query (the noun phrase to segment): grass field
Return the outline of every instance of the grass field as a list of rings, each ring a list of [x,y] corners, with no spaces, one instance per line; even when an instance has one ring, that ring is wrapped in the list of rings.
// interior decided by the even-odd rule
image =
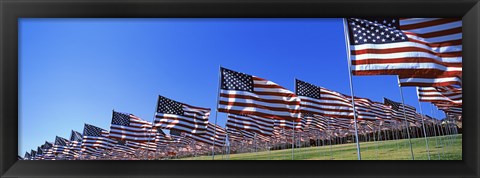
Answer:
[[[410,160],[411,158],[410,148],[408,139],[401,140],[392,140],[372,142],[360,142],[361,154],[362,160]],[[294,153],[294,160],[357,160],[356,146],[353,142],[348,144],[335,145],[329,146],[329,145],[317,147],[295,148]],[[430,154],[431,160],[462,160],[462,134],[457,135],[433,137],[428,137]],[[292,150],[288,149],[282,150],[266,151],[250,153],[230,154],[228,160],[292,160]],[[411,140],[414,153],[415,160],[428,160],[428,155],[426,151],[426,146],[424,138],[416,138]],[[197,157],[184,158],[181,160],[211,160],[212,156],[199,156]],[[215,155],[215,160],[226,160],[228,156],[224,155]],[[436,141],[439,143],[436,146]]]

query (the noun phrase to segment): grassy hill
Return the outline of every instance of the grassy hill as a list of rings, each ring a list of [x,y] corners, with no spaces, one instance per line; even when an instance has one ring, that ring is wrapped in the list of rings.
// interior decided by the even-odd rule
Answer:
[[[402,140],[392,140],[372,142],[360,142],[362,160],[411,160],[410,148],[408,139],[404,139]],[[356,146],[353,142],[348,144],[335,145],[329,146],[329,145],[317,147],[295,148],[294,153],[294,160],[357,160]],[[462,160],[462,134],[458,135],[446,136],[432,137],[428,137],[430,154],[431,160]],[[266,151],[247,153],[231,154],[227,156],[225,155],[215,155],[215,160],[292,160],[292,149],[285,149],[283,150]],[[426,147],[424,138],[415,138],[411,140],[415,158],[415,160],[428,160],[428,156],[426,151]],[[212,156],[197,156],[199,157],[182,158],[182,160],[211,160]],[[436,139],[438,143],[436,147]]]

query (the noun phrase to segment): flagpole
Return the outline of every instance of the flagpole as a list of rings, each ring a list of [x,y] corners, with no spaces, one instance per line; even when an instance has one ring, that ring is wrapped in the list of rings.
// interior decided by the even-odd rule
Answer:
[[[417,90],[418,96],[417,94],[418,100],[418,102],[421,116],[423,129],[424,136],[426,145],[426,149],[428,157],[428,160],[431,160],[430,156],[429,147],[428,141],[426,133],[426,129],[425,125],[424,120],[423,112],[420,100],[418,91],[418,87],[417,86]]]
[[[343,18],[344,32],[346,48],[347,59],[348,63],[348,67],[349,79],[351,95],[353,109],[354,119],[355,136],[357,151],[357,156],[358,160],[361,160],[360,145],[358,139],[358,138],[357,117],[354,99],[354,94],[352,78],[351,63],[351,54],[350,49],[349,36],[347,28],[347,22],[346,18]]]
[[[219,66],[218,83],[217,94],[218,92],[217,99],[217,107],[215,109],[215,120],[214,133],[212,147],[212,160],[214,160],[215,154],[214,152],[216,136],[216,130],[218,114],[219,98],[220,93],[221,77],[221,66]],[[208,123],[207,125],[207,131],[208,129]]]
[[[294,146],[295,132],[295,121],[293,121],[292,124],[293,128],[292,126],[292,160],[294,160]]]
[[[404,119],[407,132],[407,136],[409,140],[411,155],[412,160],[414,160],[413,148],[412,145],[411,141],[409,128],[409,124],[407,120],[405,108],[404,96],[403,95],[403,90],[401,86],[400,80],[398,75],[397,74],[398,84],[400,91],[402,102],[402,106],[404,115]]]

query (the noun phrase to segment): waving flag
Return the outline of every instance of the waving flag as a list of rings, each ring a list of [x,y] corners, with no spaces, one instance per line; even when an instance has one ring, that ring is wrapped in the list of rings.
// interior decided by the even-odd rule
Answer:
[[[114,139],[130,141],[141,142],[145,142],[149,141],[154,142],[156,133],[156,129],[152,129],[152,123],[144,120],[132,114],[113,111],[112,115],[112,119],[109,136]]]
[[[312,114],[310,113],[303,113],[303,119],[301,120],[306,120],[306,125],[309,129],[310,130],[325,130],[327,126],[327,122],[324,118],[324,116]]]
[[[416,120],[417,113],[416,112],[416,108],[412,106],[406,105],[401,104],[403,103],[396,102],[386,98],[384,98],[384,104],[391,107],[392,109],[392,118],[399,120],[404,120],[406,114],[406,120],[409,122],[414,123]],[[404,112],[405,110],[405,114],[404,116]]]
[[[70,138],[70,144],[69,149],[72,150],[75,157],[79,156],[79,152],[81,151],[81,147],[83,136],[81,133],[72,130]]]
[[[273,82],[254,76],[238,72],[224,68],[221,68],[221,81],[219,105],[218,111],[232,114],[256,116],[280,120],[300,120],[300,99],[292,92],[284,88]]]
[[[168,129],[181,131],[194,134],[202,134],[206,133],[208,120],[210,113],[210,109],[193,106],[178,102],[165,97],[159,95],[157,107],[156,116],[154,123],[154,126],[164,129]]]
[[[97,154],[102,151],[98,149],[104,149],[109,150],[118,142],[116,141],[111,139],[110,140],[108,131],[107,131],[103,129],[89,124],[85,124],[84,127],[82,145],[82,152],[90,154]]]
[[[234,128],[240,130],[246,130],[254,132],[259,134],[266,135],[273,135],[274,120],[257,116],[238,115],[232,114],[228,114],[228,119],[226,125],[226,126],[230,128]]]
[[[400,19],[396,18],[369,18],[365,19],[351,18],[347,18],[350,43],[352,71],[354,75],[400,75],[402,86],[422,85],[426,86],[437,85],[435,86],[456,84],[461,86],[462,64],[462,22],[460,18],[404,18]]]
[[[226,130],[221,127],[217,125],[211,124],[213,123],[208,123],[207,131],[206,134],[200,134],[202,135],[194,134],[186,134],[186,136],[191,138],[195,140],[196,141],[210,145],[212,145],[214,141],[214,137],[215,139],[215,146],[218,147],[223,147],[225,143],[226,135]]]
[[[305,122],[297,121],[279,120],[274,120],[274,127],[290,130],[294,129],[295,130],[303,130],[305,126]]]
[[[39,160],[43,159],[44,152],[43,151],[40,147],[37,147],[37,151],[36,158],[34,159]]]
[[[26,152],[24,156],[24,160],[30,160],[31,158],[31,157],[30,153]]]
[[[353,118],[353,108],[351,103],[347,96],[337,92],[320,87],[314,85],[300,80],[296,80],[295,85],[296,89],[296,93],[301,100],[301,111],[304,113],[310,113],[315,114],[332,117],[340,117]]]
[[[440,103],[450,103],[453,105],[461,106],[462,104],[462,88],[457,88],[450,86],[447,86],[443,87],[417,87],[417,92],[419,100],[419,101],[423,102]]]
[[[68,155],[70,152],[69,145],[69,141],[67,139],[57,136],[56,135],[55,142],[53,148],[53,153],[56,154],[63,154]]]

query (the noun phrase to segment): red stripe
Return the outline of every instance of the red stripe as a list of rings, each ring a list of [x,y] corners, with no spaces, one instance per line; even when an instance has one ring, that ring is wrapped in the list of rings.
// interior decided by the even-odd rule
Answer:
[[[400,29],[403,30],[409,30],[421,28],[427,27],[440,25],[449,23],[457,21],[461,21],[461,19],[457,18],[441,18],[443,19],[438,19],[430,21],[423,22],[414,24],[404,25],[400,25]]]
[[[218,111],[221,112],[229,113],[234,114],[238,114],[243,115],[241,114],[248,115],[252,115],[257,116],[274,119],[279,120],[296,120],[300,121],[300,118],[288,116],[284,116],[274,115],[258,112],[247,111],[229,110],[221,108],[218,108]]]
[[[353,75],[400,75],[400,77],[405,76],[404,78],[411,78],[415,77],[422,78],[437,78],[440,76],[446,77],[451,76],[449,77],[461,76],[462,72],[463,71],[450,71],[446,72],[441,70],[435,69],[391,69],[385,70],[387,69],[382,69],[380,70],[352,70]]]
[[[393,53],[410,52],[414,53],[415,52],[422,52],[434,55],[440,57],[461,57],[463,53],[459,52],[453,52],[437,53],[423,48],[415,47],[399,47],[401,48],[396,48],[378,49],[374,49],[372,48],[360,50],[352,50],[351,53],[353,55],[372,54],[389,54]]]
[[[295,101],[277,100],[267,99],[259,97],[249,96],[250,95],[234,94],[230,94],[220,93],[220,97],[224,98],[233,99],[237,99],[235,98],[242,99],[248,99],[263,102],[275,104],[295,105],[299,105],[300,103],[300,101]]]
[[[245,107],[249,107],[260,108],[269,110],[274,111],[280,111],[287,112],[295,114],[297,114],[301,112],[297,109],[280,108],[267,106],[266,105],[262,105],[251,103],[247,103],[233,102],[229,102],[220,100],[219,103],[219,104],[223,105],[232,106]]]
[[[458,28],[454,28],[440,31],[432,32],[428,33],[420,34],[409,32],[403,32],[406,34],[420,37],[425,38],[429,38],[445,36],[450,35],[461,33],[462,33],[462,27],[456,27]]]

